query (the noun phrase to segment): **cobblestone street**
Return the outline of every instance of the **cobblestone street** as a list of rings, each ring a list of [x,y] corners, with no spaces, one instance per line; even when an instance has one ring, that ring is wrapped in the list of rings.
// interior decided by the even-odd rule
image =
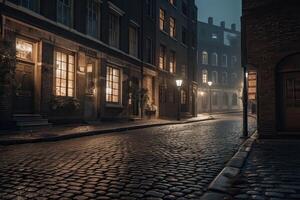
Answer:
[[[118,133],[114,133],[57,142],[31,144],[0,147],[0,199],[125,199],[149,199],[153,200],[166,199],[198,199],[206,189],[208,185],[221,170],[237,149],[242,140],[239,138],[241,134],[241,114],[232,114],[230,115],[219,115],[216,120],[190,124],[165,126],[137,130]],[[252,125],[255,119],[250,119]]]
[[[262,140],[255,143],[253,150],[250,155],[242,172],[242,176],[236,181],[233,190],[236,200],[248,199],[265,200],[285,200],[300,199],[300,162],[299,158],[300,146],[300,141],[282,140],[274,141]]]

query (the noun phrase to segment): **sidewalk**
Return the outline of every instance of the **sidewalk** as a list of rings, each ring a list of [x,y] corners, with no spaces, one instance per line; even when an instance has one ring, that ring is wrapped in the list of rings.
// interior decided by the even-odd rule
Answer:
[[[34,131],[30,130],[16,131],[4,131],[0,132],[0,145],[6,145],[19,144],[40,142],[53,141],[75,138],[94,135],[113,132],[119,132],[158,126],[190,123],[197,122],[214,119],[213,117],[207,114],[202,114],[197,117],[186,119],[182,119],[181,121],[161,119],[140,120],[136,121],[122,122],[94,122],[88,125],[78,124],[51,127]]]

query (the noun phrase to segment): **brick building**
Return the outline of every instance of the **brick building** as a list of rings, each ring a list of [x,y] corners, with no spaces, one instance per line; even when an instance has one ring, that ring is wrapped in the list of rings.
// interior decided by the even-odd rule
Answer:
[[[279,1],[281,0],[267,0],[263,1],[257,0],[243,0],[242,35],[244,41],[243,48],[244,53],[243,58],[243,62],[249,69],[257,72],[257,90],[258,112],[258,131],[261,136],[268,137],[283,136],[289,134],[299,133],[300,129],[299,121],[300,119],[300,67],[300,16],[299,12],[300,8],[299,2],[295,0]]]
[[[196,94],[197,86],[195,73],[196,71],[197,38],[197,9],[194,0],[186,0],[176,1],[172,0],[168,1],[164,0],[158,0],[158,2],[156,10],[159,10],[158,16],[159,25],[156,30],[157,38],[156,42],[157,62],[159,77],[159,111],[161,116],[170,117],[176,116],[178,98],[180,96],[181,111],[181,115],[186,116],[191,116],[196,114]],[[183,79],[183,85],[179,96],[175,82],[176,77]]]
[[[221,22],[219,26],[213,23],[213,17],[208,17],[208,23],[202,22],[198,22],[198,79],[199,85],[197,110],[199,113],[204,112],[210,112],[210,102],[211,104],[212,112],[238,110],[242,108],[241,96],[242,88],[242,71],[241,64],[240,41],[240,32],[236,29],[236,25],[232,24],[230,29],[225,26],[225,22]],[[211,91],[211,95],[209,90],[208,81],[212,81]]]
[[[145,1],[133,0],[128,1],[110,0],[89,0],[85,1],[75,0],[57,0],[53,1],[37,0],[0,0],[1,20],[1,39],[10,41],[16,50],[17,63],[16,68],[16,86],[12,86],[7,89],[7,95],[1,98],[1,121],[5,123],[19,117],[24,118],[28,117],[33,118],[40,115],[54,122],[59,121],[77,121],[101,119],[130,118],[143,116],[144,108],[154,108],[159,107],[159,77],[160,71],[158,65],[159,60],[158,43],[159,17],[160,1],[150,0]],[[161,116],[158,108],[154,116]],[[178,9],[178,14],[182,10]]]

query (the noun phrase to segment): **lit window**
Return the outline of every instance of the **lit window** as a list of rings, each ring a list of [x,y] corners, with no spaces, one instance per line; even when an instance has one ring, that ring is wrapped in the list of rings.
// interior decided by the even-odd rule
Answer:
[[[86,72],[87,89],[87,94],[92,95],[94,94],[95,86],[95,80],[94,65],[95,64],[91,63],[87,65]]]
[[[17,58],[29,61],[33,61],[33,44],[24,40],[18,39],[17,37],[16,42],[16,56]]]
[[[98,30],[100,26],[99,25],[99,14],[100,6],[98,1],[96,0],[87,0],[87,34],[96,38],[99,37],[99,30]]]
[[[120,76],[120,69],[110,66],[107,67],[106,84],[106,102],[115,103],[120,103],[120,87],[121,83]]]
[[[213,33],[211,37],[213,38],[211,39],[217,39],[218,38],[217,34]]]
[[[227,55],[224,54],[222,57],[222,66],[227,67]]]
[[[202,81],[203,83],[207,83],[208,79],[208,71],[206,70],[202,70]]]
[[[217,53],[212,53],[211,57],[212,59],[211,58],[211,63],[213,66],[217,66],[218,64],[218,57]]]
[[[113,46],[114,47],[119,48],[119,38],[120,26],[119,24],[120,18],[121,17],[112,13],[110,13],[109,16],[109,45]]]
[[[160,9],[160,14],[159,12],[160,16],[160,25],[159,23],[160,27],[160,31],[161,29],[163,31],[165,28],[165,11],[162,9]]]
[[[176,26],[175,19],[171,17],[170,18],[170,35],[171,37],[175,37],[176,35]]]
[[[208,53],[205,51],[203,51],[202,54],[202,64],[208,64]]]
[[[160,69],[164,69],[165,71],[166,65],[166,49],[165,47],[161,45],[160,47],[159,62],[159,67]]]
[[[59,96],[67,96],[72,97],[74,96],[75,78],[75,73],[74,56],[72,55],[57,51],[55,55],[56,63],[55,81],[56,87],[56,95]]]
[[[57,21],[65,25],[70,26],[72,25],[72,0],[57,0]]]
[[[137,29],[132,27],[129,27],[129,54],[134,56],[137,57],[138,55],[138,36]]]
[[[176,53],[173,51],[171,51],[170,58],[170,73],[175,73],[176,71]]]

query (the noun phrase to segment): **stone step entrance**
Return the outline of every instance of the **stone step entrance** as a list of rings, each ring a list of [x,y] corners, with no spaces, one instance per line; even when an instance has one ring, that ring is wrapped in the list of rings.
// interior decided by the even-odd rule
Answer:
[[[14,114],[13,117],[13,121],[15,122],[17,129],[22,130],[34,130],[43,128],[51,126],[52,124],[47,121],[49,120],[44,118],[39,114]]]

